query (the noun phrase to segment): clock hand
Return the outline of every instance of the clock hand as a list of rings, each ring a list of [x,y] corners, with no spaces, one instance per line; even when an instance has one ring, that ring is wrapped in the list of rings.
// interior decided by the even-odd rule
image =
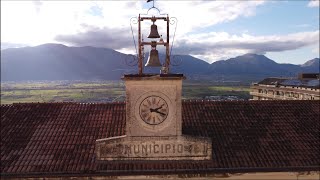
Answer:
[[[153,109],[154,108],[150,108],[150,111],[153,112],[157,111],[163,107],[163,105],[160,106],[160,107]]]
[[[162,108],[163,106],[162,104],[161,106],[153,110],[157,110],[156,111]]]
[[[155,109],[150,108],[150,112],[155,112],[165,116],[166,114],[163,113],[158,111],[157,108]]]
[[[153,111],[160,114],[164,116],[167,115],[163,113],[156,110],[157,111]]]
[[[155,112],[157,110],[155,109],[150,108],[150,112]]]

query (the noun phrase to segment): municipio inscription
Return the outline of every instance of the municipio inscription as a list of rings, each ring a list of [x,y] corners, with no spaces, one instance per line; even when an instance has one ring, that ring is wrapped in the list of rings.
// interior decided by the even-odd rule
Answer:
[[[128,137],[123,136],[100,140],[97,140],[96,148],[97,150],[97,156],[99,160],[126,160],[130,159],[143,160],[162,160],[160,159],[169,160],[202,160],[211,159],[211,141],[205,138],[198,138],[185,136],[163,137]]]

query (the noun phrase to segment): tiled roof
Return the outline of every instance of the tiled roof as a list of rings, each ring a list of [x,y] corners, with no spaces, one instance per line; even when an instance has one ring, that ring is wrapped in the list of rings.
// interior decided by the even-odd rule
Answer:
[[[319,79],[297,79],[279,78],[266,78],[258,83],[258,84],[271,85],[280,85],[287,86],[302,87],[306,87],[315,88],[319,89],[320,85],[319,83],[320,83]]]
[[[98,162],[95,157],[95,140],[108,137],[125,135],[125,103],[88,104],[72,103],[44,103],[1,105],[1,176],[44,176],[85,174],[90,175],[113,175],[177,173],[212,172],[292,171],[310,171],[319,170],[320,165],[319,140],[320,127],[319,116],[319,101],[287,101],[185,101],[182,106],[183,134],[208,137],[212,138],[213,147],[212,161],[128,161],[116,162],[108,161],[104,163]]]
[[[266,78],[259,82],[258,84],[271,85],[275,85],[276,83],[280,83],[279,84],[288,79],[286,78],[278,78],[274,77],[276,78],[270,77],[272,78]]]

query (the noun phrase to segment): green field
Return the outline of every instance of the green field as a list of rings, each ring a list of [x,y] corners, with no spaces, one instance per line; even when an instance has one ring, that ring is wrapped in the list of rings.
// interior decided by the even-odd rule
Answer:
[[[208,96],[236,96],[240,98],[238,99],[248,100],[250,97],[249,92],[250,90],[249,86],[223,86],[219,85],[219,86],[208,84],[201,84],[185,83],[183,87],[183,99],[203,99]]]
[[[125,101],[125,87],[123,81],[47,81],[41,82],[1,82],[1,104],[23,103],[30,102],[100,102]],[[215,85],[208,83],[204,83],[184,82],[183,87],[183,99],[203,99],[212,96],[235,96],[245,100],[249,99],[249,87],[243,86],[227,86]]]

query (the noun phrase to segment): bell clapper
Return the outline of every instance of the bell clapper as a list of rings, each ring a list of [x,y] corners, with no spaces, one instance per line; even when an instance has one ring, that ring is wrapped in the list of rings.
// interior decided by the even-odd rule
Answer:
[[[162,35],[160,35],[160,38],[159,43],[164,43],[164,41],[162,37]]]

